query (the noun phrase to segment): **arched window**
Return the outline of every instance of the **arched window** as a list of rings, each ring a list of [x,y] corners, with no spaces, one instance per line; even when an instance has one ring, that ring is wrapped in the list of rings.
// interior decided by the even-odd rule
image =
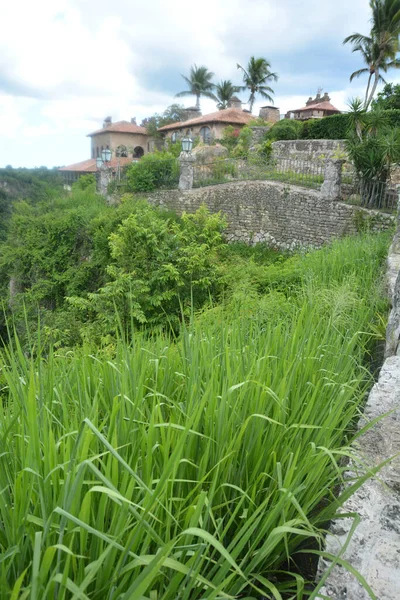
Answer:
[[[144,154],[144,150],[142,147],[138,146],[134,148],[133,155],[134,158],[141,158]]]
[[[177,140],[177,132],[173,132],[171,136],[171,140],[174,144]]]
[[[99,151],[99,147],[96,147],[96,157],[98,158],[100,155]]]
[[[92,147],[92,157],[94,160],[95,156],[95,147]]]
[[[119,157],[128,157],[128,151],[126,146],[122,145],[121,145],[116,148],[116,156]]]
[[[201,139],[205,144],[209,144],[211,141],[211,131],[209,127],[205,126],[201,128],[199,134]]]

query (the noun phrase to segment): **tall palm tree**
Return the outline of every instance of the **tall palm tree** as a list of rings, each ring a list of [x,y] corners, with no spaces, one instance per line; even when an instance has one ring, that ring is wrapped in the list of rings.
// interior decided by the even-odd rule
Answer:
[[[252,55],[246,69],[237,63],[237,68],[243,72],[243,80],[245,85],[241,86],[241,90],[250,90],[249,104],[251,113],[254,103],[256,94],[258,94],[272,102],[273,102],[271,95],[275,92],[266,83],[279,80],[277,74],[270,71],[271,64],[264,58],[256,58]]]
[[[230,80],[221,80],[220,83],[215,86],[216,96],[218,100],[218,104],[217,105],[218,109],[226,109],[230,100],[240,89],[238,86],[234,86]]]
[[[387,72],[391,68],[400,68],[400,60],[396,57],[399,50],[400,18],[400,0],[370,0],[370,7],[372,12],[370,36],[366,36],[359,33],[355,33],[345,38],[344,44],[353,43],[353,52],[360,52],[368,67],[354,72],[350,77],[350,81],[364,73],[369,73],[368,82],[364,104],[365,111],[369,107],[380,81],[384,81],[382,74]]]
[[[215,74],[211,72],[204,66],[197,67],[196,65],[191,66],[189,78],[183,75],[182,76],[189,86],[189,90],[183,91],[177,94],[176,97],[181,97],[191,95],[196,95],[196,108],[200,109],[200,95],[217,101],[216,97],[212,92],[215,87],[211,80]]]

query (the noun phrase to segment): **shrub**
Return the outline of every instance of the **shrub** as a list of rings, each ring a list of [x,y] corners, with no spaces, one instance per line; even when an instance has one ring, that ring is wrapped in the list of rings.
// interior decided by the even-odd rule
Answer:
[[[300,138],[307,139],[346,139],[349,135],[349,131],[351,128],[351,117],[347,114],[338,114],[319,119],[313,119],[305,122],[304,121]],[[384,111],[387,117],[388,123],[392,128],[396,128],[400,127],[400,109],[393,109],[391,110]]]
[[[179,167],[175,156],[168,152],[155,152],[157,153],[148,154],[142,157],[140,161],[132,164],[127,170],[127,190],[135,192],[146,192],[159,188],[173,186],[179,181]]]
[[[274,124],[268,133],[268,138],[273,141],[282,140],[290,140],[299,139],[301,136],[302,122],[291,119],[284,119]]]

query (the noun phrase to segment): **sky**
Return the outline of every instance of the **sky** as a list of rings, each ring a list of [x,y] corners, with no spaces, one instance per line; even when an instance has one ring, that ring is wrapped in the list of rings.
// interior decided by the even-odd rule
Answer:
[[[136,118],[138,122],[176,102],[189,106],[194,105],[194,97],[175,99],[175,93],[187,89],[181,74],[188,75],[192,64],[203,65],[216,74],[214,80],[230,79],[239,86],[242,82],[238,64],[246,65],[251,55],[266,58],[280,78],[274,85],[274,104],[283,113],[303,106],[310,95],[314,96],[319,88],[330,93],[332,104],[344,111],[350,98],[364,95],[366,80],[361,78],[350,84],[348,75],[363,66],[358,55],[342,44],[344,37],[356,31],[369,33],[369,0],[339,0],[324,2],[315,0],[179,0],[13,0],[2,13],[0,43],[0,167],[63,166],[90,158],[90,142],[87,134],[101,127],[104,117],[110,115],[114,121]],[[217,110],[214,101],[201,99],[202,114]],[[259,99],[252,110],[256,115],[266,100]],[[400,82],[396,74],[390,73],[387,80]],[[239,95],[245,103],[249,98],[245,91]]]

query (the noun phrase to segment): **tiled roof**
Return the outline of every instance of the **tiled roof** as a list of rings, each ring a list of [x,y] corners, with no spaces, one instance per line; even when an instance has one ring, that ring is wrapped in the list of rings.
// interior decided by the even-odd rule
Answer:
[[[198,125],[213,123],[240,124],[244,125],[248,124],[251,120],[255,118],[251,113],[244,112],[243,110],[231,108],[222,110],[182,122],[178,122],[159,128],[159,132],[168,131]]]
[[[108,126],[104,128],[97,130],[92,133],[88,134],[88,137],[90,137],[103,133],[111,132],[136,134],[147,135],[147,131],[146,128],[142,127],[130,122],[126,121],[119,121]]]
[[[80,172],[93,173],[98,170],[96,164],[96,159],[90,159],[77,163],[59,168],[58,171],[75,172]],[[133,162],[137,162],[133,159],[128,157],[122,157],[118,158],[112,158],[109,166],[112,168],[117,168],[118,165],[122,167],[132,163]]]
[[[331,111],[339,113],[341,112],[328,101],[324,101],[317,104],[311,104],[309,105],[299,109],[291,110],[288,112],[298,112],[303,111],[318,110]]]

